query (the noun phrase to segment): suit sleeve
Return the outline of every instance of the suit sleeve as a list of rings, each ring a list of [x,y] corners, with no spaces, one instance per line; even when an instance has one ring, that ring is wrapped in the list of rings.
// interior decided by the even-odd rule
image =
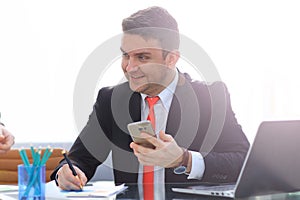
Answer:
[[[236,119],[231,106],[230,97],[226,86],[221,82],[216,82],[210,86],[211,106],[211,123],[207,131],[206,136],[209,136],[204,139],[203,143],[207,142],[208,144],[212,144],[212,147],[210,151],[205,150],[210,148],[204,145],[205,148],[201,148],[200,152],[204,158],[205,169],[202,181],[215,182],[235,182],[237,179],[249,147],[249,143],[246,137]],[[211,139],[206,139],[212,136],[216,141],[214,144]]]
[[[105,161],[110,151],[110,138],[109,123],[105,119],[109,114],[106,109],[110,107],[104,105],[107,101],[106,95],[103,89],[99,91],[96,103],[94,105],[93,110],[86,125],[81,132],[72,146],[70,150],[68,155],[72,163],[83,171],[89,180],[91,179],[95,172],[98,165]],[[51,175],[51,179],[54,180],[57,172],[60,167],[66,163],[63,159]],[[100,120],[104,120],[100,124]]]

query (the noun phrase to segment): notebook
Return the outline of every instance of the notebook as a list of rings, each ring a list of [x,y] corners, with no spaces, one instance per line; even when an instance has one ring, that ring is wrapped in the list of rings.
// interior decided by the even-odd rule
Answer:
[[[239,198],[258,195],[262,195],[300,191],[300,127],[300,120],[294,120],[292,121],[270,121],[262,122],[260,125],[254,140],[249,150],[242,168],[237,181],[236,185],[220,185],[210,186],[200,185],[183,188],[172,188],[173,192],[178,192],[214,196],[220,196],[234,198]]]

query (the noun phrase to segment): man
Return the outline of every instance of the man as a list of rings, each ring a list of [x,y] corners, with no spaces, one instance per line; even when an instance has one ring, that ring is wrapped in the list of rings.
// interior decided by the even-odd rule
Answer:
[[[113,87],[102,88],[99,93],[88,122],[69,151],[69,156],[79,177],[74,176],[65,161],[61,162],[50,178],[56,180],[59,187],[66,190],[79,189],[93,176],[97,166],[103,163],[111,150],[115,179],[115,183],[144,183],[146,173],[150,171],[153,183],[202,181],[217,182],[231,182],[236,181],[249,146],[247,139],[236,120],[230,104],[230,98],[224,83],[218,82],[208,85],[203,82],[193,81],[189,75],[180,73],[176,68],[176,63],[180,56],[179,49],[179,34],[176,20],[164,9],[159,7],[152,7],[140,11],[123,20],[123,35],[121,44],[122,58],[122,68],[128,81]],[[155,147],[147,148],[132,141],[127,129],[127,123],[150,119],[158,137],[152,137],[143,132],[142,136]],[[150,103],[154,98],[156,102],[151,107]]]
[[[6,152],[10,150],[10,149],[14,143],[14,137],[6,128],[5,130],[4,124],[0,122],[0,154],[6,153]],[[1,112],[0,114],[0,119],[1,117]]]

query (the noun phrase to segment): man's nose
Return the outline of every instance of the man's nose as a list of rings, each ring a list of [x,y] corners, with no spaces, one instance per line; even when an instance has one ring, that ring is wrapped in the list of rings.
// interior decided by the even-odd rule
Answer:
[[[138,67],[138,63],[132,58],[131,58],[127,60],[127,63],[126,68],[125,68],[127,72],[137,71]]]

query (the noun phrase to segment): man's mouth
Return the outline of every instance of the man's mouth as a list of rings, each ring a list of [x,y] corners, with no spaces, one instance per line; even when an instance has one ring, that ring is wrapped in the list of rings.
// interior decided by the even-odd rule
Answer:
[[[140,75],[142,76],[129,76],[133,79],[139,79],[144,77],[144,75]]]

